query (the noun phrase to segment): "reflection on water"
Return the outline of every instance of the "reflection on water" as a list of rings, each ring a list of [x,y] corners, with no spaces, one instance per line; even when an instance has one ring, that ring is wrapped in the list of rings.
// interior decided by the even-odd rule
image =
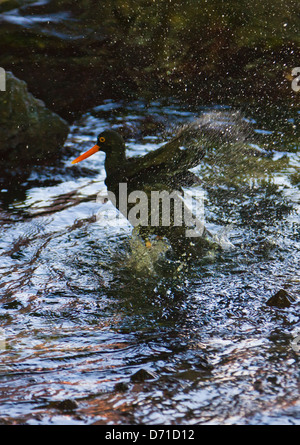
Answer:
[[[0,345],[0,418],[2,423],[179,423],[299,423],[299,357],[290,346],[299,326],[299,299],[288,309],[280,310],[266,306],[267,299],[283,287],[296,298],[300,290],[299,187],[299,171],[300,161],[295,130],[299,115],[278,122],[272,119],[263,121],[251,115],[254,130],[249,139],[238,147],[226,144],[219,148],[212,143],[204,160],[195,170],[202,179],[206,195],[205,208],[206,224],[214,234],[230,226],[229,238],[233,248],[187,261],[164,256],[166,245],[158,243],[149,254],[134,236],[127,221],[120,225],[104,224],[97,216],[101,211],[109,219],[110,205],[99,202],[97,194],[106,195],[104,157],[101,152],[75,168],[69,161],[92,145],[98,132],[108,127],[122,131],[128,142],[128,156],[142,154],[156,147],[172,134],[175,128],[210,110],[189,111],[175,104],[170,105],[134,103],[126,105],[108,102],[80,119],[73,127],[66,145],[67,154],[59,166],[36,170],[18,189],[4,184],[0,194],[1,205],[0,276],[0,323],[2,338]]]

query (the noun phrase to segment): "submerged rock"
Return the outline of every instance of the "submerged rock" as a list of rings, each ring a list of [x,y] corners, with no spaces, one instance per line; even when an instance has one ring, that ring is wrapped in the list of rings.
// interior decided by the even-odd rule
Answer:
[[[145,369],[141,369],[131,376],[130,381],[136,383],[141,383],[147,380],[152,380],[156,378],[156,375],[153,373]]]
[[[26,83],[16,77],[9,71],[6,75],[6,92],[0,92],[0,165],[2,169],[26,169],[33,165],[41,163],[49,163],[59,156],[59,151],[68,135],[69,128],[67,123],[59,116],[46,108],[43,102],[35,98],[32,94],[28,92]]]
[[[64,412],[70,412],[74,411],[78,408],[78,404],[73,400],[71,399],[67,399],[65,400],[52,402],[48,405],[50,405],[50,408],[54,408]]]
[[[123,382],[119,382],[115,384],[114,390],[118,392],[124,392],[128,391],[129,388],[127,384]]]
[[[278,292],[267,301],[267,305],[272,307],[276,307],[280,309],[289,308],[296,300],[296,299],[283,289],[282,289]]]

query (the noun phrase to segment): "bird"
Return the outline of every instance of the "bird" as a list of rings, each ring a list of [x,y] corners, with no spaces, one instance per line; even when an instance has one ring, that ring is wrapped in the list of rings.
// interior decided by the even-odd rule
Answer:
[[[139,193],[143,193],[142,197],[152,199],[154,193],[164,193],[168,196],[175,196],[183,202],[180,210],[183,216],[176,220],[175,210],[181,207],[176,207],[175,200],[170,199],[170,215],[166,224],[163,220],[162,202],[156,200],[156,205],[147,205],[146,210],[147,214],[146,221],[142,224],[138,224],[139,236],[144,240],[146,247],[151,247],[150,237],[154,236],[158,239],[166,238],[175,253],[181,253],[191,246],[195,247],[198,251],[213,245],[213,238],[211,234],[197,218],[193,219],[193,215],[180,196],[184,196],[183,188],[201,184],[201,179],[189,170],[199,164],[205,155],[207,140],[199,135],[199,129],[200,125],[192,124],[184,127],[170,140],[157,149],[150,152],[143,156],[131,157],[126,157],[126,146],[123,137],[116,131],[110,129],[102,131],[98,136],[96,144],[89,150],[73,160],[71,164],[76,164],[101,151],[106,154],[105,161],[106,178],[105,183],[109,192],[114,194],[116,198],[114,204],[130,222],[129,213],[137,203],[141,203],[139,209],[143,210]],[[126,202],[125,210],[120,198],[120,185],[126,186],[127,197],[133,192],[138,191],[136,202]],[[188,224],[195,221],[199,233],[195,236],[187,236],[188,225],[184,219],[184,215],[189,215]],[[151,224],[153,217],[157,224]]]

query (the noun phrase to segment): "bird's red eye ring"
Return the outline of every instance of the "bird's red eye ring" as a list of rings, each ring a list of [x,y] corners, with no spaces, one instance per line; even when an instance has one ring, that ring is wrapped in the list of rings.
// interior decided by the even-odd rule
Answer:
[[[100,137],[99,141],[102,143],[106,142],[105,141],[105,138],[104,137]]]

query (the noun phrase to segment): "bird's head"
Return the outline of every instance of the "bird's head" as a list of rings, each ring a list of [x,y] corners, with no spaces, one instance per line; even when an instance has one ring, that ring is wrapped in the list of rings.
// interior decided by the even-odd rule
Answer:
[[[72,161],[72,164],[75,164],[91,156],[95,153],[99,151],[103,151],[107,154],[125,151],[125,144],[123,139],[121,135],[115,131],[111,130],[106,130],[98,135],[96,145],[86,152],[79,156],[79,157]]]

